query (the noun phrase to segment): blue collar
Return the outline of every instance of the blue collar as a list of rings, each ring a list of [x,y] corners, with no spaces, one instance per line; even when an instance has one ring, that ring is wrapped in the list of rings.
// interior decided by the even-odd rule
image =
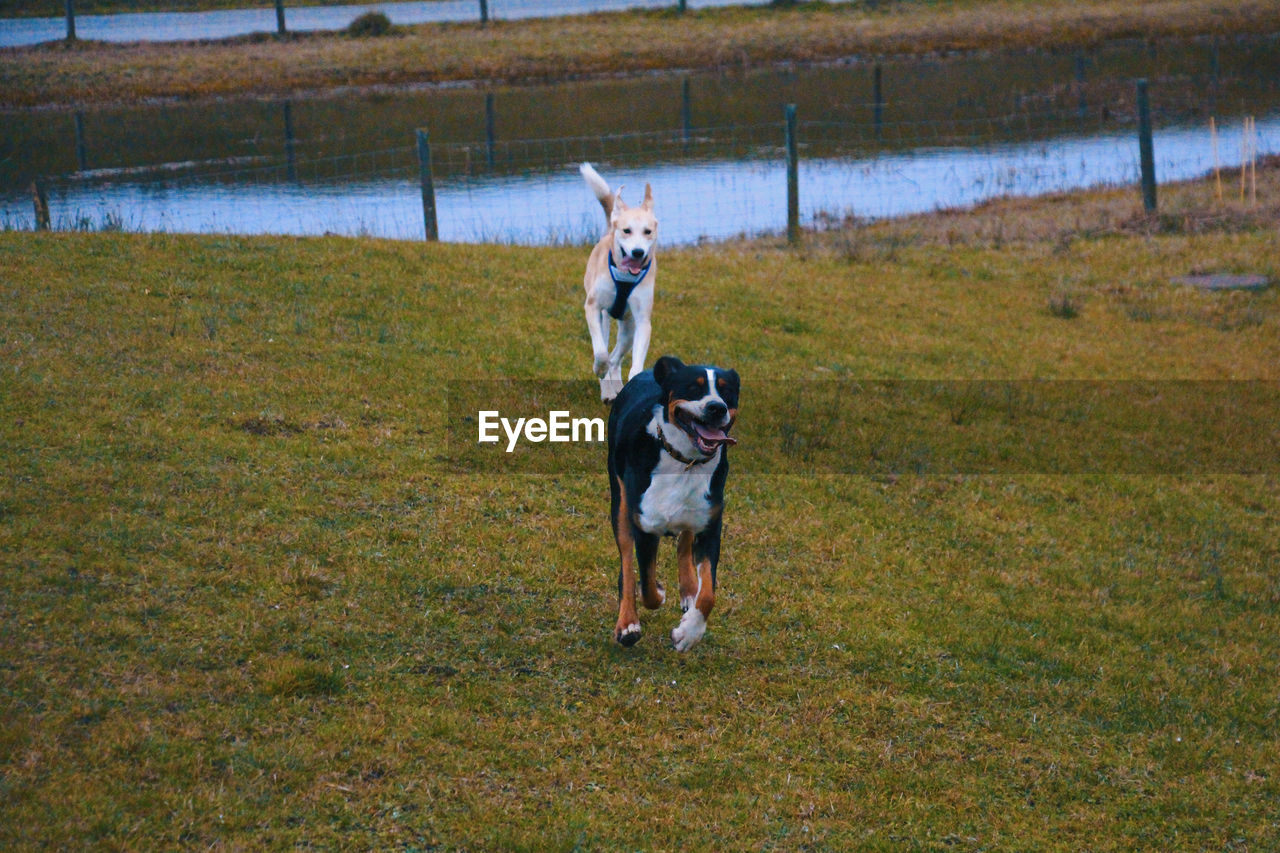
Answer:
[[[637,273],[632,273],[621,270],[615,265],[613,254],[611,249],[608,254],[609,271],[615,286],[615,298],[607,313],[616,320],[621,320],[625,314],[628,300],[631,293],[640,283],[648,273],[652,263],[652,259]]]

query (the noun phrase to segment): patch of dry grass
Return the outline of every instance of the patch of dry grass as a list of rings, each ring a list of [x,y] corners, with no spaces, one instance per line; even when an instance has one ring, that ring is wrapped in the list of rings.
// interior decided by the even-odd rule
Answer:
[[[1113,38],[1280,32],[1280,7],[1260,0],[1231,4],[1203,0],[1081,1],[956,0],[944,3],[876,5],[873,9],[853,4],[697,11],[681,16],[672,11],[623,13],[550,20],[421,26],[402,29],[393,37],[360,40],[333,35],[249,38],[217,43],[133,45],[60,44],[0,51],[0,104],[6,108],[134,101],[156,98],[195,98],[276,95],[351,86],[424,84],[476,80],[530,81],[665,69],[748,67],[787,61],[818,61],[858,55],[906,54],[1027,47],[1060,48],[1085,46]]]

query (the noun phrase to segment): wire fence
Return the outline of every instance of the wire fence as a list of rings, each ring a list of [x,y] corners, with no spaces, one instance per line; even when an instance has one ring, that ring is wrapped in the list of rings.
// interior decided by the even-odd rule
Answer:
[[[540,244],[591,242],[603,229],[603,215],[577,173],[578,163],[591,161],[613,186],[625,185],[624,199],[637,203],[647,182],[653,186],[664,242],[682,244],[786,232],[791,216],[808,229],[855,219],[875,219],[974,204],[996,196],[1021,196],[1103,186],[1139,186],[1139,142],[1131,100],[1109,109],[1052,106],[993,116],[888,121],[876,104],[867,104],[868,121],[799,120],[796,125],[798,210],[789,207],[785,121],[677,127],[659,131],[503,141],[490,134],[476,141],[431,143],[429,174],[440,240]],[[86,170],[41,181],[49,225],[56,228],[186,232],[360,235],[421,240],[428,232],[423,200],[423,166],[415,143],[330,155],[331,141],[320,136],[295,140],[290,134],[279,152],[151,167]],[[1172,114],[1156,113],[1155,168],[1161,182],[1186,179],[1263,154],[1280,152],[1280,117],[1264,118],[1247,131],[1245,121],[1225,122],[1211,137],[1208,124],[1159,128]],[[0,208],[0,227],[39,227],[40,205],[11,199]]]

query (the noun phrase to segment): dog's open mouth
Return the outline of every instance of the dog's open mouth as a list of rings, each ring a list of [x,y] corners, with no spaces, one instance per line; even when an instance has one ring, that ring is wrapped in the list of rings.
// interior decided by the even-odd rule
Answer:
[[[689,436],[700,453],[709,456],[715,452],[720,445],[735,445],[738,440],[728,435],[727,427],[716,427],[697,419],[684,409],[676,409],[676,422]]]
[[[635,258],[629,255],[625,255],[622,259],[619,266],[630,274],[639,274],[643,268],[644,262],[644,258]]]

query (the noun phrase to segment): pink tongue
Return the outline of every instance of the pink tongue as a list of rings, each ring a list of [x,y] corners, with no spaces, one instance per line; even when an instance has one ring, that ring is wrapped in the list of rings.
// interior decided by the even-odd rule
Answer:
[[[639,260],[628,256],[623,259],[622,265],[629,272],[635,273],[639,272],[641,268],[641,264]]]
[[[723,429],[713,428],[704,425],[700,423],[694,422],[695,429],[703,440],[710,444],[723,444],[736,445],[737,441],[725,433]]]

